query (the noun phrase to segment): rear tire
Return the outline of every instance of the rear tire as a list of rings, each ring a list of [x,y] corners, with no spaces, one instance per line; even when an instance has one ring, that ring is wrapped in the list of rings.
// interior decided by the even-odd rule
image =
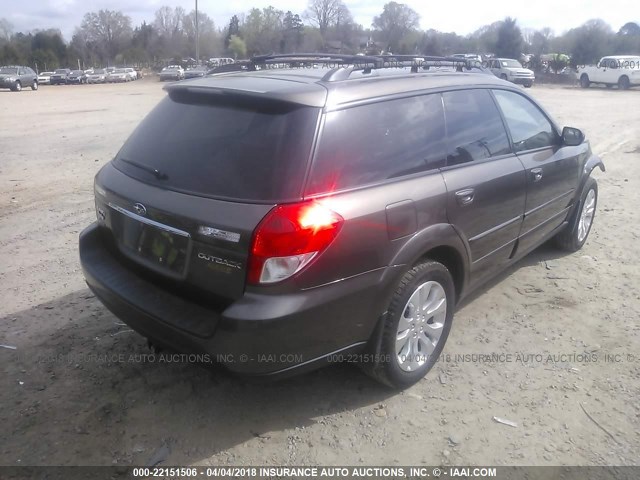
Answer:
[[[626,90],[630,88],[630,82],[629,78],[625,75],[624,75],[619,78],[618,83],[618,88],[621,90]]]
[[[381,319],[382,329],[379,351],[366,357],[372,360],[361,365],[365,372],[378,381],[393,388],[400,389],[407,388],[422,379],[436,362],[445,344],[452,325],[455,294],[453,280],[449,271],[443,264],[430,260],[426,260],[411,269],[402,277],[392,298],[386,313]]]
[[[21,82],[17,80],[14,85],[12,89],[13,91],[20,92],[22,89]]]
[[[571,252],[575,252],[581,249],[586,242],[595,218],[598,194],[597,182],[593,177],[589,177],[583,188],[578,209],[575,214],[566,227],[554,237],[554,241],[559,248]]]
[[[34,91],[38,90],[38,82],[35,80],[34,80],[31,86],[31,89]]]
[[[587,74],[583,74],[580,78],[580,86],[583,88],[589,88],[589,87],[591,83]]]

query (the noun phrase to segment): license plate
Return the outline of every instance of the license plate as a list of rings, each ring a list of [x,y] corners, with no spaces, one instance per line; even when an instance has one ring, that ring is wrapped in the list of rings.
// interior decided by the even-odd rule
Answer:
[[[152,269],[170,276],[180,278],[185,278],[191,243],[191,239],[189,233],[138,215],[115,205],[108,204],[116,213],[111,216],[111,228],[121,251],[130,258]]]

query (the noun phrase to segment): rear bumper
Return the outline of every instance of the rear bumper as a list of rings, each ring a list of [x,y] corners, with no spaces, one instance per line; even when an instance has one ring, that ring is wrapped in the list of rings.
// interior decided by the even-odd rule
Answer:
[[[384,270],[378,270],[320,287],[290,294],[270,295],[247,291],[240,299],[222,306],[214,306],[195,302],[158,285],[127,267],[127,261],[109,247],[100,228],[94,223],[80,234],[80,259],[87,284],[105,306],[135,330],[155,342],[182,352],[204,354],[213,362],[221,364],[232,372],[249,375],[285,376],[316,367],[330,360],[329,356],[335,352],[356,351],[362,348],[372,333],[380,313],[382,293],[380,279]]]

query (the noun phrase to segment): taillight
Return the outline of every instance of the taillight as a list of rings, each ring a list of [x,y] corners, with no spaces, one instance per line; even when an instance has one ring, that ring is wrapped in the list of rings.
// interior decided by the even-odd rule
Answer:
[[[306,266],[314,257],[327,248],[337,235],[344,221],[341,216],[321,204],[313,202],[307,202],[298,204],[280,205],[271,210],[254,231],[248,267],[248,282],[252,284],[265,284],[278,282],[290,277]]]

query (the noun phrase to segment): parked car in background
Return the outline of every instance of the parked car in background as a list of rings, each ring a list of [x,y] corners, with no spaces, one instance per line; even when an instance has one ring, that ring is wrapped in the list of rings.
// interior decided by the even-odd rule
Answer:
[[[634,86],[640,85],[640,56],[627,56],[620,55],[603,57],[596,66],[585,66],[578,69],[578,76],[580,84],[583,88],[587,88],[593,83],[606,85],[609,89],[617,85],[619,89],[627,89]]]
[[[39,86],[40,85],[46,85],[50,84],[50,78],[53,73],[54,72],[50,72],[46,71],[44,72],[40,72],[37,77]]]
[[[68,76],[72,71],[69,69],[58,69],[50,76],[50,85],[58,85],[67,83]]]
[[[67,77],[67,84],[82,84],[87,83],[87,74],[82,70],[72,70]]]
[[[261,65],[257,65],[249,60],[243,60],[231,64],[226,64],[214,67],[207,71],[207,75],[212,75],[229,72],[236,71],[254,71],[259,69]]]
[[[108,82],[113,83],[122,83],[131,81],[131,77],[126,71],[125,69],[116,69],[108,74],[107,78]]]
[[[494,75],[510,82],[523,85],[527,88],[530,88],[533,84],[535,80],[535,76],[534,71],[524,68],[518,60],[505,58],[493,58],[488,60],[488,67]]]
[[[131,81],[136,80],[138,79],[138,75],[136,70],[135,69],[130,67],[126,67],[125,69],[124,67],[125,72]]]
[[[212,68],[224,65],[231,64],[235,63],[235,60],[231,58],[225,57],[213,57],[208,60],[208,65]]]
[[[202,77],[206,75],[209,69],[205,66],[196,66],[194,67],[187,68],[187,69],[184,73],[184,78],[186,79],[193,78]]]
[[[169,65],[171,66],[164,67],[159,74],[160,81],[171,80],[181,80],[185,77],[185,73],[182,67],[177,65]]]
[[[437,363],[452,326],[455,307],[472,292],[552,237],[560,248],[573,252],[584,246],[594,221],[599,190],[591,170],[605,167],[579,129],[559,126],[536,100],[517,87],[480,71],[437,70],[412,72],[412,68],[383,67],[382,57],[375,57],[376,75],[364,74],[354,66],[300,70],[276,69],[204,77],[167,86],[168,94],[136,128],[114,158],[97,173],[94,182],[96,220],[79,235],[80,259],[86,282],[99,300],[152,344],[190,353],[207,353],[235,373],[273,378],[356,357],[366,372],[386,385],[402,389],[419,381]],[[273,55],[274,62],[286,62],[286,57]]]
[[[471,60],[472,61],[482,63],[483,61],[482,56],[479,54],[472,54],[466,53],[468,54],[454,54],[453,57],[463,58],[467,60]]]
[[[38,85],[37,74],[30,67],[22,66],[5,66],[0,68],[0,88],[8,88],[13,91],[20,91],[24,88],[29,87],[33,90],[38,90]]]
[[[105,83],[107,78],[107,73],[105,69],[95,69],[92,73],[87,75],[87,83]]]

